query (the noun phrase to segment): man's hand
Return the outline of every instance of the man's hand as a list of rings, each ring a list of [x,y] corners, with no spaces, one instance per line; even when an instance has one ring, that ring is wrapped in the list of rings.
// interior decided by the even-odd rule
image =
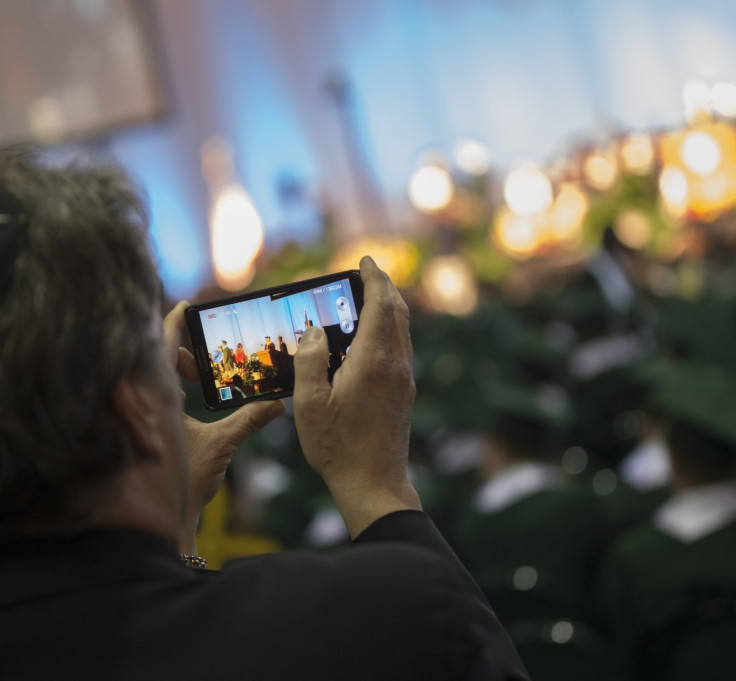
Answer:
[[[214,498],[224,479],[226,470],[234,452],[241,443],[271,421],[284,413],[285,405],[279,400],[253,402],[245,405],[220,420],[210,423],[203,423],[184,414],[189,451],[189,487],[187,515],[180,534],[180,549],[186,553],[196,553],[195,538],[196,530],[202,508]],[[165,318],[163,324],[167,355],[181,377],[187,380],[198,381],[199,377],[194,356],[186,349],[178,345],[184,325],[184,311],[188,306],[187,301],[181,301]]]
[[[307,329],[295,356],[294,416],[301,445],[308,462],[326,482],[353,538],[378,518],[394,510],[421,509],[418,496],[407,477],[410,419],[415,396],[415,387],[412,371],[412,348],[409,333],[409,313],[406,305],[386,274],[377,267],[370,257],[361,260],[361,275],[365,289],[365,300],[356,335],[349,352],[330,385],[327,377],[328,355],[327,339],[322,329],[313,326]]]

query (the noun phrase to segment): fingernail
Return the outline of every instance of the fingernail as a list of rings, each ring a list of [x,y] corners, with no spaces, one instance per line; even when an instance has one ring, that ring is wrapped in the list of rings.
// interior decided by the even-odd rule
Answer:
[[[320,339],[323,333],[321,327],[313,326],[309,326],[304,332],[302,338],[302,342],[312,342]]]

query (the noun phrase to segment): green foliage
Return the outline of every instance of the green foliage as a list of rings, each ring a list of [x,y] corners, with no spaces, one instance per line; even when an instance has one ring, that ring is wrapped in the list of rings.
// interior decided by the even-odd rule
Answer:
[[[252,357],[248,360],[246,364],[246,369],[247,373],[260,372],[263,370],[263,364],[259,358],[250,356]]]

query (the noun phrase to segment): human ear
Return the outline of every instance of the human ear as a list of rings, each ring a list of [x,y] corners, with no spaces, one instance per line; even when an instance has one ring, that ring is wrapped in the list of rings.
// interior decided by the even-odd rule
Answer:
[[[114,410],[127,429],[134,446],[134,453],[140,458],[146,460],[158,460],[164,455],[166,448],[160,422],[160,414],[157,397],[154,392],[154,387],[144,382],[127,377],[122,377],[115,385],[112,391],[111,399]]]

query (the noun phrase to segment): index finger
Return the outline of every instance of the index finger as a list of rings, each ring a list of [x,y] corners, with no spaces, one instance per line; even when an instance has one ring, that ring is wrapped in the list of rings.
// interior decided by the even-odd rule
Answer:
[[[186,299],[178,302],[174,308],[164,317],[163,326],[164,341],[167,354],[173,366],[176,367],[178,363],[179,346],[181,338],[181,334],[185,326],[185,319],[184,312],[189,305]]]

